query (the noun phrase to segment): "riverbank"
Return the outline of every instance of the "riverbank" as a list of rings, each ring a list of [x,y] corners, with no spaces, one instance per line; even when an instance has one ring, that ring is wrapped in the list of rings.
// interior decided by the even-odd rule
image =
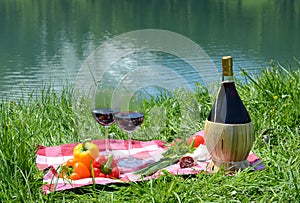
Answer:
[[[263,161],[266,166],[266,170],[255,172],[239,172],[233,177],[228,177],[221,173],[210,175],[201,173],[192,177],[173,176],[167,175],[154,180],[124,185],[114,185],[94,188],[88,187],[79,190],[58,192],[47,195],[42,195],[42,181],[43,173],[37,169],[35,162],[35,154],[36,144],[51,146],[80,141],[82,137],[77,129],[78,125],[77,118],[78,112],[73,112],[73,91],[67,87],[60,94],[46,87],[40,98],[29,96],[16,102],[2,102],[0,108],[1,117],[0,140],[0,156],[1,161],[0,170],[0,198],[1,202],[101,202],[200,202],[217,201],[224,202],[230,200],[238,202],[276,202],[296,202],[300,197],[300,161],[299,157],[300,149],[300,127],[300,65],[291,72],[277,65],[264,70],[258,77],[244,74],[248,83],[237,85],[239,93],[252,118],[255,128],[255,142],[253,150]],[[150,125],[151,117],[147,117],[147,112],[156,107],[166,110],[167,126],[160,134],[148,134],[147,138],[170,141],[177,137],[180,130],[184,127],[195,132],[203,128],[204,123],[211,105],[211,100],[207,90],[199,86],[198,90],[192,94],[182,93],[188,105],[190,101],[196,101],[199,106],[199,121],[191,124],[185,123],[177,109],[178,99],[165,96],[147,102],[145,109],[145,128]],[[110,132],[115,134],[116,138],[125,139],[125,134],[113,126]],[[96,125],[91,117],[85,125]],[[143,126],[139,131],[143,132]]]

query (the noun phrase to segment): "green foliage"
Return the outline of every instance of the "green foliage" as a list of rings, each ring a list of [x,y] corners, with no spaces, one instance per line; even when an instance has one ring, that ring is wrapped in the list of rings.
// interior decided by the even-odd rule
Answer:
[[[0,105],[0,160],[0,202],[230,202],[297,202],[300,198],[299,194],[300,182],[300,162],[299,155],[300,151],[299,120],[300,69],[288,70],[274,63],[270,68],[265,69],[259,75],[253,76],[244,72],[247,82],[246,84],[238,83],[238,91],[248,110],[254,123],[256,138],[253,151],[262,158],[266,166],[266,170],[253,172],[247,170],[239,172],[234,176],[227,176],[222,172],[212,175],[201,173],[194,176],[174,176],[167,173],[159,179],[126,184],[103,186],[90,186],[68,191],[55,192],[47,195],[42,195],[42,181],[43,173],[36,168],[35,161],[36,144],[51,146],[83,140],[82,132],[78,131],[78,126],[84,127],[87,133],[101,139],[102,134],[98,135],[102,129],[95,122],[90,113],[87,100],[81,100],[80,109],[74,112],[74,101],[72,89],[66,88],[59,94],[50,88],[44,88],[41,95],[37,96],[30,94],[17,101],[2,101]],[[144,102],[145,121],[141,128],[136,132],[136,138],[151,139],[160,139],[167,141],[195,132],[203,128],[204,121],[210,109],[212,103],[209,93],[205,88],[199,86],[196,92],[190,93],[179,90],[172,95],[162,94],[158,97]],[[114,125],[110,129],[110,133],[120,139],[126,138],[126,134]],[[164,122],[163,127],[157,125]],[[82,126],[81,120],[86,122]]]

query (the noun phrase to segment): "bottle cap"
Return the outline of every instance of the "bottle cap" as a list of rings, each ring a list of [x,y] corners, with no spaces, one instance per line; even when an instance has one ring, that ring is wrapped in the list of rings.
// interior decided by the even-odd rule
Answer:
[[[223,76],[233,76],[232,65],[233,65],[233,61],[231,56],[223,56],[222,59],[222,68]]]

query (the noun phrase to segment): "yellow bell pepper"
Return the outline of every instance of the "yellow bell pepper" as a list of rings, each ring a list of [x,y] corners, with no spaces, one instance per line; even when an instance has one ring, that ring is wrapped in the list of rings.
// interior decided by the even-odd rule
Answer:
[[[83,141],[85,142],[81,143],[74,147],[73,154],[74,158],[80,162],[87,166],[88,169],[90,169],[90,164],[93,163],[94,159],[98,157],[99,155],[99,151],[98,146],[93,143],[89,141]]]

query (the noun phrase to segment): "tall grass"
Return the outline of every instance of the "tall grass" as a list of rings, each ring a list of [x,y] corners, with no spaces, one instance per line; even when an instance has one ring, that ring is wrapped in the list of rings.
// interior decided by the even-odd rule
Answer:
[[[0,105],[0,202],[194,202],[297,202],[300,198],[300,173],[300,138],[299,134],[300,108],[299,103],[300,93],[300,66],[289,71],[278,64],[274,64],[257,75],[249,75],[244,71],[245,78],[250,82],[244,84],[237,82],[238,91],[252,118],[255,128],[255,142],[253,150],[265,162],[266,170],[256,172],[242,171],[231,177],[219,173],[212,175],[202,173],[189,177],[166,175],[155,180],[123,185],[98,186],[94,188],[90,186],[74,190],[58,192],[46,195],[42,194],[42,181],[43,173],[36,168],[35,161],[35,154],[36,144],[51,146],[67,143],[80,141],[84,135],[77,129],[83,126],[77,115],[84,116],[86,133],[92,133],[100,138],[102,129],[94,122],[89,111],[73,112],[73,94],[72,89],[66,88],[59,94],[50,88],[44,88],[41,95],[37,97],[29,94],[17,101],[2,101]],[[161,139],[168,142],[185,133],[190,134],[203,128],[204,123],[212,103],[210,96],[206,88],[199,86],[195,93],[189,93],[182,91],[175,92],[172,96],[163,94],[144,103],[145,121],[142,127],[136,133],[136,139]],[[126,134],[119,130],[116,126],[112,126],[109,132],[117,138],[122,139],[126,138]],[[91,125],[95,125],[93,130],[89,130]],[[157,123],[164,123],[163,127]]]

